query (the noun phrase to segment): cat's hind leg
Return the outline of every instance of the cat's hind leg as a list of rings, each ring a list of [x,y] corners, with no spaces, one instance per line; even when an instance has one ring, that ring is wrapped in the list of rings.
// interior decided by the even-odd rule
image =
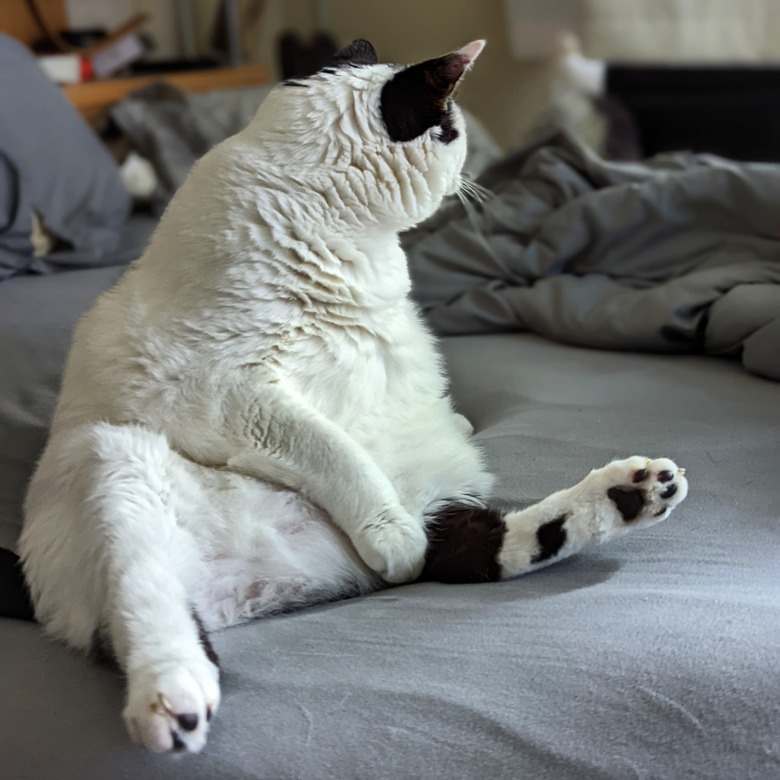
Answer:
[[[219,704],[218,669],[193,609],[193,598],[203,570],[195,540],[178,518],[183,484],[189,490],[181,458],[170,449],[165,438],[140,426],[100,424],[55,435],[31,484],[22,550],[39,620],[51,634],[87,651],[95,636],[112,651],[127,679],[126,724],[133,741],[157,752],[175,749],[199,751],[205,743],[210,719]]]
[[[205,744],[210,721],[219,704],[218,666],[193,607],[194,591],[203,569],[194,539],[177,519],[178,493],[186,476],[177,455],[171,451],[165,438],[136,426],[100,426],[95,432],[95,491],[92,498],[106,534],[106,626],[112,647],[127,676],[127,702],[123,713],[130,736],[136,742],[158,753],[173,749],[198,752]]]
[[[429,543],[425,566],[421,579],[448,582],[481,582],[513,577],[536,570],[576,553],[591,543],[600,543],[620,536],[636,528],[646,527],[666,518],[687,495],[688,485],[682,469],[669,459],[652,459],[636,456],[594,470],[575,486],[555,493],[527,509],[503,513],[483,506],[454,506],[444,510],[428,527]]]

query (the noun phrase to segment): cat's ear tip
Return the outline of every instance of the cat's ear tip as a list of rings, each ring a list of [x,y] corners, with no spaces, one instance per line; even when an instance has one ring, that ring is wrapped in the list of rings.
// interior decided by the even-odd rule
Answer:
[[[473,63],[481,53],[487,43],[485,39],[478,39],[464,46],[455,53],[462,56],[467,60],[469,64]]]

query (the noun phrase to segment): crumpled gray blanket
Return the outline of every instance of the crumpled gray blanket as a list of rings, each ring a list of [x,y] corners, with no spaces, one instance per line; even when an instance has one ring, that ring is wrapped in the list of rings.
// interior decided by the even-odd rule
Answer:
[[[738,356],[747,370],[780,381],[780,165],[738,163],[712,156],[678,153],[659,156],[641,164],[606,162],[564,132],[508,157],[479,179],[495,196],[468,209],[455,203],[404,237],[416,297],[435,331],[444,335],[528,329],[561,342],[599,348],[669,352],[694,352]]]
[[[262,101],[271,90],[271,86],[250,87],[228,90],[217,90],[201,94],[189,94],[171,84],[161,83],[149,86],[132,93],[110,109],[110,116],[139,152],[152,163],[158,178],[158,187],[152,198],[152,205],[161,213],[176,190],[183,182],[193,164],[214,145],[246,126]]]

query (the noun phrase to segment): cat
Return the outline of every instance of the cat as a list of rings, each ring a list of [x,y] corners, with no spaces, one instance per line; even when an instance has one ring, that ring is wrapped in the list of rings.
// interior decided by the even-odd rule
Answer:
[[[307,78],[281,83],[269,94],[246,129],[204,155],[170,203],[144,255],[95,303],[76,328],[46,448],[29,487],[20,551],[38,619],[49,634],[87,652],[97,642],[109,647],[127,677],[125,721],[132,740],[154,751],[201,751],[220,700],[218,663],[207,632],[264,615],[412,581],[483,582],[530,572],[597,542],[664,519],[687,495],[687,480],[672,460],[634,457],[592,471],[582,482],[524,510],[501,512],[486,505],[493,481],[466,420],[454,412],[440,355],[413,302],[399,234],[433,214],[445,198],[459,192],[466,149],[464,122],[452,94],[484,47],[479,40],[449,54],[406,67],[379,63],[372,44],[359,39],[337,54],[334,64]]]

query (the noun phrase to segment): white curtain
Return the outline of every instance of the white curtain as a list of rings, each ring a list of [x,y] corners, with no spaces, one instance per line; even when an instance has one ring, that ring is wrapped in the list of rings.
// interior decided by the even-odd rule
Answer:
[[[780,0],[505,0],[513,53],[519,59],[537,59],[553,55],[565,48],[567,36],[576,35],[585,56],[615,62],[676,63],[735,63],[780,62]]]

